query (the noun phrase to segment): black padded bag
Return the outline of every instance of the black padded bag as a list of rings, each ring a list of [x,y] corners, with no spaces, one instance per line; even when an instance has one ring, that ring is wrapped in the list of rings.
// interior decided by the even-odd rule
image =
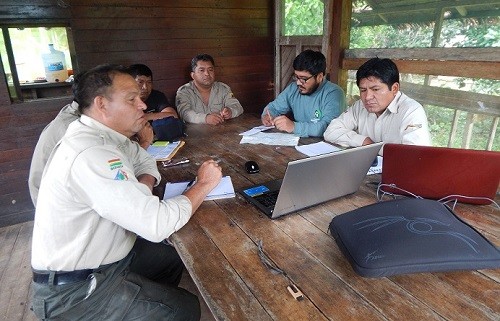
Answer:
[[[330,223],[330,232],[343,253],[348,259],[357,274],[367,277],[381,277],[408,273],[462,270],[491,269],[500,267],[500,251],[476,230],[457,217],[450,208],[440,202],[432,200],[408,198],[381,202],[370,205],[336,216]]]
[[[157,140],[164,141],[173,141],[184,136],[185,136],[184,131],[184,122],[178,119],[171,116],[166,118],[155,120],[152,123],[153,130]]]

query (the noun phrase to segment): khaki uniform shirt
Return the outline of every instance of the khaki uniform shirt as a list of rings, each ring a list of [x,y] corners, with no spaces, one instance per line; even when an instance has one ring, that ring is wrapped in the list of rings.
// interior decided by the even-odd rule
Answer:
[[[51,121],[44,129],[40,135],[39,139],[35,148],[31,163],[28,184],[31,197],[34,205],[36,206],[37,198],[43,171],[53,149],[61,138],[63,137],[69,124],[79,118],[78,105],[75,101],[63,107],[54,120]]]
[[[206,123],[206,115],[212,113],[219,113],[225,107],[231,108],[232,118],[235,118],[243,113],[243,108],[238,100],[234,96],[229,86],[221,82],[214,82],[211,89],[208,106],[203,103],[200,93],[192,81],[178,88],[176,96],[176,107],[181,119],[189,123]]]
[[[192,207],[188,198],[182,195],[164,201],[153,195],[147,186],[139,182],[136,177],[142,174],[150,174],[151,166],[156,166],[155,160],[148,155],[139,145],[121,134],[82,114],[80,119],[70,124],[64,137],[55,148],[49,159],[43,175],[36,209],[32,245],[32,267],[39,270],[66,271],[96,268],[102,265],[115,262],[125,257],[130,251],[138,234],[151,242],[159,242],[181,228],[191,217]],[[161,178],[157,169],[154,175],[158,183]]]

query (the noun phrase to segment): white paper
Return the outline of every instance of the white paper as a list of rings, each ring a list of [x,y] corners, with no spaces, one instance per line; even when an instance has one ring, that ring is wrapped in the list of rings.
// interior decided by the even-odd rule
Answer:
[[[367,175],[379,174],[382,173],[382,167],[383,157],[382,157],[378,155],[377,158],[377,165],[369,168]]]
[[[271,145],[290,146],[294,146],[298,145],[300,137],[296,136],[292,134],[280,133],[264,133],[260,132],[253,135],[247,136],[243,136],[239,144],[258,144]]]
[[[332,145],[323,141],[315,143],[306,145],[296,146],[295,148],[300,152],[308,156],[315,156],[319,155],[338,151],[343,150],[340,148]]]
[[[212,200],[235,197],[235,193],[233,185],[230,176],[223,176],[219,184],[210,192],[204,200]],[[166,185],[163,199],[165,200],[182,194],[187,188],[190,182],[178,182],[174,183],[167,183]]]
[[[260,132],[274,128],[276,127],[274,126],[266,126],[262,125],[253,128],[249,130],[239,134],[244,136],[253,135]]]

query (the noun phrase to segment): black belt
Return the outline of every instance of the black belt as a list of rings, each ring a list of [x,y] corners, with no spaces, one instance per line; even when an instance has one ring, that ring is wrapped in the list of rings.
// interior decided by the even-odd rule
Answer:
[[[49,277],[51,273],[54,273],[53,285],[62,285],[86,280],[88,276],[95,271],[92,269],[84,269],[86,270],[81,270],[66,272],[51,272],[47,271],[42,273],[33,271],[33,281],[36,283],[45,284],[49,284]]]

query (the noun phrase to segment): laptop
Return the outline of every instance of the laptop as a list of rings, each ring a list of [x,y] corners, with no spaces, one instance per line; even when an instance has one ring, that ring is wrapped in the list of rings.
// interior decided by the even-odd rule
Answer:
[[[344,150],[289,162],[283,179],[275,180],[245,188],[239,191],[242,196],[272,219],[340,197],[356,192],[359,188],[383,143],[377,143],[370,145]]]
[[[385,144],[382,165],[381,190],[388,192],[403,195],[412,195],[403,191],[406,191],[423,198],[450,200],[456,199],[461,202],[475,204],[490,204],[496,195],[500,180],[500,152],[452,148],[393,144]],[[393,183],[398,189],[386,186]],[[451,195],[459,195],[464,197],[456,197]]]

